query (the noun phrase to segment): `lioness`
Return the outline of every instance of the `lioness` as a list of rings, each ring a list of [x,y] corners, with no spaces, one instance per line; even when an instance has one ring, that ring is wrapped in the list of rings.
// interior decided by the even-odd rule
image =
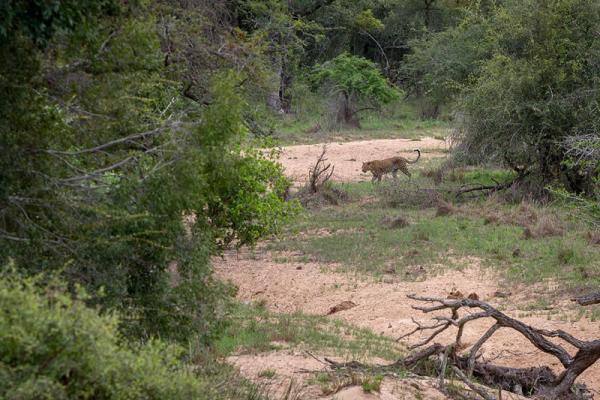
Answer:
[[[391,172],[395,180],[397,177],[397,171],[399,170],[409,177],[410,180],[411,176],[406,165],[416,163],[420,158],[421,154],[419,149],[413,150],[419,154],[414,161],[410,161],[405,158],[397,156],[398,157],[393,157],[382,160],[375,160],[362,163],[362,171],[365,172],[369,171],[373,174],[372,182],[376,181],[380,182],[384,174]]]

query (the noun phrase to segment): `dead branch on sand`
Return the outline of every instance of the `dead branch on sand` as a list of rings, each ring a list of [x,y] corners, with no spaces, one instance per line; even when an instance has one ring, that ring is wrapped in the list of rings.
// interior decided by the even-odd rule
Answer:
[[[562,330],[551,331],[532,327],[499,311],[483,301],[472,299],[447,299],[409,295],[409,299],[434,304],[427,306],[412,306],[424,313],[446,310],[450,311],[450,316],[436,316],[432,318],[435,323],[428,325],[416,323],[416,328],[399,339],[423,332],[432,331],[426,338],[410,348],[417,349],[427,345],[443,332],[452,327],[456,327],[457,331],[454,342],[446,346],[433,344],[406,358],[403,363],[409,367],[434,355],[443,360],[442,354],[447,354],[448,358],[447,362],[462,372],[466,379],[476,378],[487,386],[517,393],[522,393],[542,399],[585,399],[591,396],[584,386],[574,384],[577,377],[596,362],[600,357],[600,340],[583,341]],[[499,366],[479,360],[480,356],[479,352],[484,343],[499,329],[511,329],[521,334],[539,350],[557,358],[565,370],[556,376],[549,367],[513,368]],[[496,321],[472,346],[465,346],[460,342],[467,323],[484,318],[490,318]],[[547,338],[557,338],[569,344],[577,349],[575,356],[571,356],[563,347]],[[496,399],[491,393],[480,394],[483,399]],[[467,309],[476,310],[461,317],[458,312]],[[463,381],[462,375],[456,374]]]
[[[419,323],[414,319],[415,328],[397,340],[406,338],[418,333],[427,332],[427,337],[409,348],[415,352],[389,365],[370,366],[355,361],[340,363],[326,358],[325,362],[334,370],[348,371],[367,370],[383,373],[406,369],[425,375],[439,377],[439,390],[449,393],[444,381],[447,371],[451,371],[454,377],[463,382],[470,392],[461,394],[462,398],[474,398],[488,400],[500,400],[502,391],[506,391],[539,399],[550,400],[586,400],[593,397],[585,385],[575,384],[577,377],[596,362],[600,357],[600,340],[587,341],[581,340],[562,330],[548,330],[535,328],[508,316],[487,303],[472,298],[448,299],[408,295],[410,299],[430,305],[425,306],[421,305],[412,307],[427,314],[432,312],[449,311],[449,316],[437,315],[432,317],[432,322],[428,324]],[[493,364],[490,360],[484,360],[480,351],[482,347],[499,329],[511,329],[522,335],[540,351],[557,358],[565,369],[557,375],[547,366],[523,368],[513,368]],[[465,329],[470,322],[486,318],[496,321],[474,344],[466,346],[461,340]],[[454,341],[447,345],[436,343],[431,344],[435,338],[450,328],[457,328]],[[554,342],[549,338],[561,340],[578,349],[572,357],[563,346]]]
[[[309,180],[308,185],[310,189],[311,193],[317,193],[324,184],[332,177],[334,171],[334,167],[331,163],[325,164],[328,158],[325,158],[327,147],[328,146],[324,145],[322,151],[315,164],[309,172]]]
[[[580,296],[574,298],[571,300],[576,302],[580,305],[585,306],[596,304],[600,304],[600,292],[596,293],[593,293],[588,295]]]

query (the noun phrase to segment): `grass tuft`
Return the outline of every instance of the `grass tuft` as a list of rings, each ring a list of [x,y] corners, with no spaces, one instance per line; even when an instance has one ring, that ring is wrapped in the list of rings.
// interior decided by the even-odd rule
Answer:
[[[236,353],[257,353],[289,347],[318,352],[325,352],[354,359],[366,359],[370,357],[380,357],[391,361],[395,360],[401,356],[403,348],[391,339],[378,335],[367,329],[359,328],[335,319],[331,319],[324,316],[307,315],[299,313],[289,314],[276,314],[254,305],[245,305],[239,304],[234,308],[230,324],[214,345],[217,354],[224,357]]]
[[[570,220],[568,212],[558,207],[542,206],[527,202],[514,205],[502,201],[496,197],[454,205],[452,214],[435,217],[437,202],[430,201],[427,208],[426,199],[410,197],[420,189],[408,187],[408,183],[372,185],[361,183],[343,184],[351,199],[339,206],[326,206],[317,210],[308,210],[285,229],[279,239],[270,243],[268,249],[299,251],[309,260],[337,263],[343,268],[381,276],[394,265],[395,276],[415,280],[414,266],[422,266],[430,273],[439,271],[442,264],[446,268],[459,268],[465,263],[461,259],[473,257],[481,259],[483,265],[491,266],[508,278],[525,283],[552,277],[563,282],[567,288],[600,287],[600,247],[590,245],[589,228],[578,225]],[[399,208],[403,219],[411,223],[401,229],[389,229],[390,216],[398,215]],[[389,193],[410,193],[406,201],[390,202]],[[319,228],[332,233],[326,236],[298,235],[303,232],[313,232]]]

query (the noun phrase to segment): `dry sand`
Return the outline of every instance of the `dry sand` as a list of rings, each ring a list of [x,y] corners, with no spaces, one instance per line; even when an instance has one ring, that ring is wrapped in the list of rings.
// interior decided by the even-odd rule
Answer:
[[[284,264],[275,262],[270,253],[259,250],[250,257],[248,253],[229,253],[222,259],[215,260],[215,268],[219,276],[234,283],[239,289],[238,296],[242,301],[262,301],[271,311],[287,313],[298,311],[310,314],[325,315],[332,306],[348,300],[358,304],[354,308],[334,314],[329,318],[338,318],[358,326],[370,328],[376,333],[396,338],[410,331],[414,327],[412,317],[421,322],[429,322],[429,317],[411,308],[418,303],[406,298],[407,294],[414,294],[445,298],[454,288],[465,294],[477,293],[481,299],[502,308],[504,312],[535,327],[549,329],[564,329],[583,339],[595,339],[600,331],[600,323],[583,318],[573,322],[555,319],[549,320],[547,315],[521,311],[514,304],[524,305],[532,300],[532,288],[524,286],[511,288],[512,294],[509,299],[493,297],[496,290],[506,291],[498,276],[480,268],[477,259],[463,259],[465,267],[462,271],[451,271],[416,282],[391,278],[384,282],[348,273],[336,272],[336,266],[291,261]],[[498,331],[483,348],[484,356],[500,364],[510,366],[530,366],[549,365],[557,371],[561,369],[560,363],[554,358],[540,352],[523,337],[511,330],[505,328]],[[491,326],[492,321],[478,320],[470,323],[463,336],[464,345],[472,344]],[[600,390],[600,365],[596,364],[581,376],[579,381],[596,390]],[[455,331],[451,330],[436,339],[442,343],[448,343],[453,339]],[[425,336],[414,336],[404,341],[410,345],[422,340]],[[556,299],[556,306],[563,307],[567,305],[568,299]],[[561,319],[573,316],[573,312],[565,311]]]
[[[406,139],[386,139],[349,142],[335,142],[327,144],[327,162],[332,164],[336,168],[332,179],[343,182],[369,180],[371,174],[361,172],[362,162],[396,156],[402,156],[412,160],[417,156],[413,149],[418,149],[422,151],[421,159],[443,157],[448,146],[445,141],[432,138],[424,138],[417,141]],[[285,173],[297,184],[305,183],[309,171],[321,153],[324,144],[311,144],[309,145],[297,145],[284,147],[280,160],[285,169]]]

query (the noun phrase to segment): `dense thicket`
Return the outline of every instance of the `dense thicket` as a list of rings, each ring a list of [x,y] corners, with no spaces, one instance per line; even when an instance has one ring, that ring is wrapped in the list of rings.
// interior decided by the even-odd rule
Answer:
[[[295,206],[282,200],[287,184],[279,167],[266,156],[252,150],[246,121],[253,113],[244,92],[261,85],[262,52],[244,50],[252,45],[228,30],[232,26],[203,2],[193,5],[107,1],[103,2],[10,2],[3,7],[0,52],[0,144],[0,265],[12,261],[21,272],[34,273],[59,269],[68,282],[85,285],[91,295],[90,302],[122,311],[125,330],[145,338],[157,334],[183,340],[193,333],[206,340],[214,332],[223,313],[226,288],[212,278],[208,257],[230,243],[249,244],[274,231]],[[180,44],[187,38],[193,38],[192,46]],[[213,34],[207,42],[204,32]],[[225,43],[228,51],[219,53]]]
[[[437,34],[419,44],[411,58],[411,66],[422,73],[421,82],[435,98],[441,101],[456,101],[459,132],[457,137],[462,151],[472,160],[500,161],[511,167],[531,174],[537,188],[558,180],[569,190],[593,196],[597,186],[594,182],[599,172],[598,161],[590,162],[591,151],[599,136],[599,85],[600,40],[594,29],[600,19],[600,4],[592,0],[518,1],[507,0],[485,9],[473,7],[459,26]],[[573,151],[573,143],[588,144],[586,152]]]
[[[0,265],[13,265],[19,274],[59,273],[72,294],[82,285],[87,291],[86,303],[106,313],[119,311],[118,327],[130,338],[161,338],[186,342],[194,337],[204,346],[220,330],[231,289],[213,278],[209,258],[230,246],[249,245],[274,232],[296,211],[296,204],[285,201],[289,183],[271,154],[256,150],[266,145],[278,113],[291,113],[316,98],[313,109],[332,114],[338,123],[358,125],[359,110],[398,100],[401,93],[416,104],[423,119],[452,114],[456,127],[457,155],[467,162],[493,161],[513,168],[531,181],[528,191],[559,185],[585,204],[598,214],[600,161],[599,104],[600,39],[597,32],[600,5],[594,0],[484,0],[475,2],[454,0],[92,0],[10,1],[0,3]],[[9,331],[23,322],[34,334],[51,330],[48,326],[13,319],[11,298],[21,299],[24,307],[38,308],[67,329],[80,329],[27,283],[4,277],[2,315]],[[63,298],[57,303],[90,320],[83,332],[107,321],[111,331],[98,339],[136,364],[140,354],[114,347],[114,319],[103,320],[95,313]],[[12,358],[1,373],[13,380],[21,371]],[[49,354],[23,365],[23,382],[29,382],[31,367]],[[49,374],[39,388],[71,390],[56,386]],[[167,359],[152,361],[157,370],[176,353],[167,351]],[[87,371],[95,372],[86,360],[80,359]],[[9,291],[11,284],[25,289]]]

